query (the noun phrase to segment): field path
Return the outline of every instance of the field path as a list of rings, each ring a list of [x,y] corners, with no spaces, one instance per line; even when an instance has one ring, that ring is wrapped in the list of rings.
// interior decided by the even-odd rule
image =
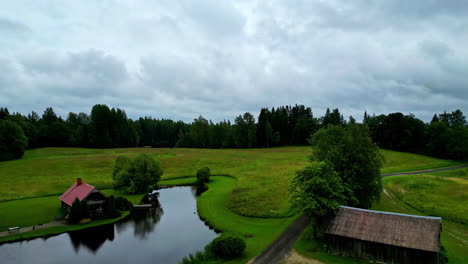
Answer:
[[[288,259],[288,256],[290,256],[296,240],[309,223],[309,219],[303,215],[297,219],[274,241],[262,252],[246,264],[277,264]],[[428,170],[411,172],[401,173],[395,173],[381,174],[381,177],[397,176],[402,175],[408,175],[421,174],[445,171],[460,169],[468,167],[468,165],[460,165],[458,166]]]
[[[32,231],[56,226],[63,226],[67,225],[65,221],[63,220],[59,221],[55,221],[55,220],[48,223],[33,226],[23,227],[18,229],[14,231],[8,231],[0,232],[0,237],[2,237],[10,235]]]
[[[468,168],[468,165],[466,164],[464,165],[462,165],[450,167],[435,169],[420,171],[397,173],[393,173],[381,174],[381,177],[397,176],[406,175],[422,174],[429,173],[439,172],[453,170],[465,168]]]

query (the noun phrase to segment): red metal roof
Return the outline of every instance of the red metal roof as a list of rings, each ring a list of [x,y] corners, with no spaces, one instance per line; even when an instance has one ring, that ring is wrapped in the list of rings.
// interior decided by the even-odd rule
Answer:
[[[65,203],[71,207],[73,202],[77,197],[80,201],[86,198],[94,189],[96,189],[94,186],[84,183],[79,184],[78,186],[76,182],[66,191],[66,192],[61,195],[59,199]]]

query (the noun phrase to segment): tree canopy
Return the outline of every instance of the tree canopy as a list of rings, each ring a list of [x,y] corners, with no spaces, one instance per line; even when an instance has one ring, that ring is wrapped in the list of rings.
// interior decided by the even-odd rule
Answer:
[[[13,159],[17,159],[23,156],[25,150],[27,145],[27,139],[23,131],[19,125],[14,122],[7,120],[0,120],[0,161],[10,160]]]
[[[159,162],[150,155],[145,153],[137,155],[133,160],[126,157],[118,157],[115,163],[112,176],[114,183],[114,188],[119,189],[126,188],[133,193],[140,193],[148,191],[151,188],[156,186],[163,172]]]
[[[376,144],[372,142],[367,126],[359,124],[353,124],[346,127],[336,126],[329,126],[320,130],[312,137],[311,142],[313,146],[312,159],[321,162],[330,162],[344,184],[352,191],[352,195],[357,199],[357,206],[365,208],[369,208],[374,200],[379,199],[382,188],[382,183],[380,175],[380,170],[383,165],[383,158]]]
[[[292,193],[291,200],[292,207],[298,209],[307,215],[311,216],[312,218],[317,219],[326,215],[330,212],[337,209],[341,204],[347,204],[349,200],[353,200],[355,198],[351,195],[351,190],[343,183],[337,172],[333,169],[333,165],[329,162],[318,162],[308,166],[302,170],[296,172],[296,175],[292,182],[290,189],[291,193]]]

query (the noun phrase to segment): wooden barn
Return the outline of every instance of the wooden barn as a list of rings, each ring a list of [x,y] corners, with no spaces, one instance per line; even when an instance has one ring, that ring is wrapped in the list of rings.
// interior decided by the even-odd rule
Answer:
[[[77,178],[77,181],[65,192],[60,196],[61,203],[61,207],[66,209],[69,211],[72,205],[76,198],[77,198],[81,201],[85,200],[89,208],[91,214],[94,215],[102,213],[103,207],[106,202],[107,197],[95,187],[91,185],[84,183],[81,178]]]
[[[330,253],[335,254],[357,257],[385,263],[409,263],[413,264],[422,263],[426,264],[439,263],[441,221],[441,217],[428,217],[377,211],[341,206],[336,212],[334,216],[324,225],[322,229],[327,246]]]

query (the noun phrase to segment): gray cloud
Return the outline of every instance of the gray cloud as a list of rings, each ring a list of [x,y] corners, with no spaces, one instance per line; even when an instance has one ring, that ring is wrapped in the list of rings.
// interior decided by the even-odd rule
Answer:
[[[364,110],[375,114],[399,111],[415,114],[427,121],[435,112],[458,108],[468,113],[468,79],[464,78],[468,70],[468,50],[464,47],[468,41],[468,36],[465,32],[468,25],[468,3],[462,0],[446,1],[431,0],[351,1],[308,1],[304,0],[282,1],[141,1],[137,3],[106,0],[91,4],[48,1],[31,4],[24,1],[16,1],[4,5],[0,12],[0,30],[4,36],[0,41],[0,48],[6,52],[0,55],[0,104],[24,113],[34,110],[40,112],[47,106],[53,106],[61,115],[71,111],[89,111],[93,104],[102,103],[124,108],[131,117],[148,115],[189,121],[201,114],[212,120],[232,119],[241,112],[250,111],[256,114],[261,107],[300,103],[311,106],[316,115],[322,115],[327,107],[339,107],[347,115],[352,115],[360,119]],[[18,20],[8,19],[14,9]]]
[[[23,23],[9,19],[4,17],[0,17],[0,32],[5,33],[23,33],[31,31],[31,29]]]

